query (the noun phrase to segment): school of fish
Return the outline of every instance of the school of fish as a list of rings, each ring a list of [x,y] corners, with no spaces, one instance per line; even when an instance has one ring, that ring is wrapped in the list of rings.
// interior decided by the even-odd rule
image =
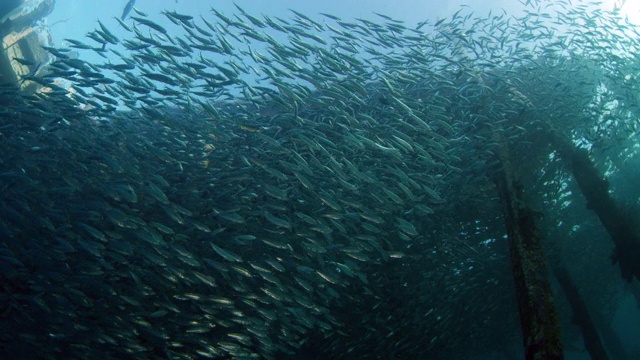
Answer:
[[[600,94],[625,104],[628,118],[637,113],[636,97],[623,95],[635,88],[638,31],[615,15],[582,3],[534,1],[523,14],[474,14],[464,8],[447,18],[411,26],[379,13],[370,19],[342,19],[330,14],[306,15],[292,10],[289,19],[254,15],[240,7],[231,15],[215,10],[199,16],[163,11],[169,27],[133,6],[111,21],[102,20],[86,39],[67,39],[68,47],[47,48],[54,60],[44,68],[24,62],[32,71],[21,80],[45,90],[26,94],[6,85],[0,91],[0,355],[16,358],[275,359],[293,355],[303,346],[333,359],[450,359],[520,343],[517,312],[506,247],[500,240],[505,232],[499,203],[491,180],[496,168],[496,149],[504,142],[536,159],[547,159],[531,148],[531,132],[546,126],[596,142],[613,126],[600,116],[596,127],[585,119],[600,83],[611,91]],[[613,137],[637,132],[637,122],[618,123]],[[82,60],[82,52],[94,52],[106,59],[100,65]],[[128,36],[115,35],[116,25]]]

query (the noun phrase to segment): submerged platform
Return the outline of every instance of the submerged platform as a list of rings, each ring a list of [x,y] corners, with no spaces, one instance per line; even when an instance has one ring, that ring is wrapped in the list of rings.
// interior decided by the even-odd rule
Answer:
[[[0,6],[0,37],[3,45],[0,51],[0,85],[16,85],[25,90],[34,84],[27,82],[22,82],[21,77],[35,72],[49,60],[49,54],[41,47],[50,43],[50,36],[48,28],[43,20],[53,9],[55,5],[55,0],[3,0]]]

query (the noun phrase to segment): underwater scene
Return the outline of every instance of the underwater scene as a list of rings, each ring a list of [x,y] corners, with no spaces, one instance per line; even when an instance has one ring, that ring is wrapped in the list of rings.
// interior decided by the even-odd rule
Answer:
[[[423,1],[78,0],[2,0],[0,7],[0,275],[0,359],[498,359],[640,359],[640,4],[624,1]]]

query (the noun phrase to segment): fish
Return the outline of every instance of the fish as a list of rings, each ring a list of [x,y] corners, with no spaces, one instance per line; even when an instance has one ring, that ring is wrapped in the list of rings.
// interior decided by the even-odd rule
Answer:
[[[124,21],[131,10],[134,8],[136,0],[129,0],[125,6],[121,15],[120,20]]]
[[[519,162],[514,165],[529,196],[544,205],[544,227],[560,245],[573,248],[583,232],[600,233],[575,197],[579,194],[566,169],[536,132],[547,124],[580,140],[591,156],[610,169],[614,193],[628,182],[619,166],[634,163],[637,108],[636,53],[640,46],[634,28],[613,15],[559,0],[550,4],[532,0],[524,13],[477,13],[467,8],[441,19],[410,24],[381,13],[352,18],[325,13],[314,15],[295,8],[281,16],[257,14],[248,7],[196,15],[169,10],[144,14],[130,1],[119,19],[101,19],[85,39],[67,39],[63,48],[43,47],[52,59],[20,79],[38,91],[23,91],[11,85],[0,85],[0,306],[3,318],[0,358],[11,358],[27,349],[33,358],[118,358],[296,358],[305,349],[329,359],[396,357],[441,359],[492,356],[487,349],[517,349],[521,344],[506,242],[503,217],[493,181],[500,167],[496,157],[505,142]],[[570,265],[592,271],[607,249],[585,253]],[[589,279],[585,288],[609,289],[611,282],[605,277]],[[624,148],[620,156],[598,151],[598,147]],[[617,298],[606,291],[596,291],[607,304]],[[16,54],[14,61],[33,68],[28,59]],[[124,22],[132,8],[136,15]]]
[[[135,21],[161,33],[166,35],[167,34],[167,30],[165,28],[158,24],[152,21],[142,17],[136,17],[132,16],[131,18],[135,20]]]

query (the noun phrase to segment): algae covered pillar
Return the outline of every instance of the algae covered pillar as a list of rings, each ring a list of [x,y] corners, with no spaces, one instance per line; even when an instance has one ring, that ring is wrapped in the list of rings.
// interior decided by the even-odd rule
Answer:
[[[579,327],[583,336],[585,346],[590,355],[592,360],[608,360],[608,356],[594,323],[583,300],[577,287],[573,282],[566,268],[560,265],[554,267],[553,271],[571,306],[573,310],[573,315],[574,321]]]
[[[578,148],[569,140],[552,131],[546,131],[545,135],[549,138],[560,156],[569,166],[576,181],[587,201],[587,207],[595,212],[611,237],[615,245],[615,252],[612,260],[619,262],[623,279],[630,282],[634,277],[640,281],[640,237],[636,229],[634,214],[625,211],[615,203],[609,193],[609,184],[602,174],[598,171],[590,159],[586,150]]]
[[[522,196],[522,189],[517,180],[510,162],[507,146],[504,141],[498,156],[502,167],[497,175],[496,180],[498,191],[504,206],[504,214],[509,242],[512,268],[519,311],[526,358],[528,360],[542,360],[563,359],[563,353],[556,307],[553,301],[551,289],[548,279],[546,265],[538,231],[535,224],[535,213],[525,203]]]

